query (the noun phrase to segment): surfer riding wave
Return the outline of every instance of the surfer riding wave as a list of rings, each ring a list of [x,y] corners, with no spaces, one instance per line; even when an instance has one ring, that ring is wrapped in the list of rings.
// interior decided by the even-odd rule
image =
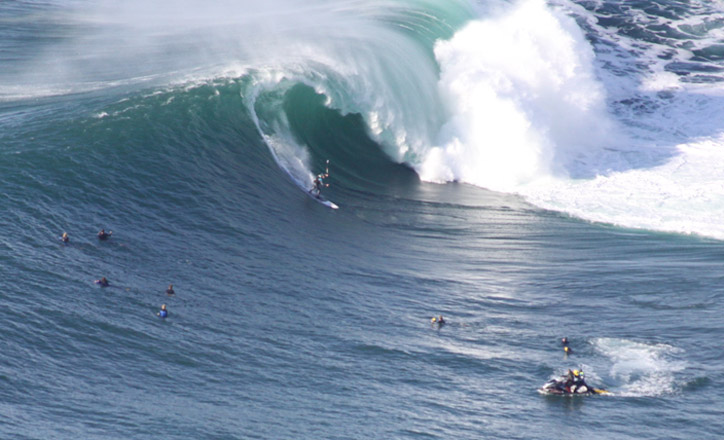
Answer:
[[[325,179],[329,177],[329,160],[327,160],[326,165],[325,172],[317,175],[313,181],[314,187],[308,192],[316,197],[320,197],[322,188],[329,187],[329,184],[324,182],[324,178]]]

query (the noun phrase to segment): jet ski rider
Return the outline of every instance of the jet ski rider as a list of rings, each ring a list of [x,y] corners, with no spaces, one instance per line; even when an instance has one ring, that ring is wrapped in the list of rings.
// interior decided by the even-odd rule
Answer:
[[[564,387],[566,391],[570,392],[574,392],[583,386],[587,386],[584,380],[584,374],[582,370],[571,370],[569,369],[564,383]]]

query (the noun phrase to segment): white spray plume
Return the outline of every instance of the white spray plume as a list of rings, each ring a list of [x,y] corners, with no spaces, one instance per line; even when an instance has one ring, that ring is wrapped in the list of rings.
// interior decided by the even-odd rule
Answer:
[[[604,92],[596,78],[593,67],[594,54],[574,20],[547,7],[543,0],[525,0],[501,15],[472,23],[458,33],[449,41],[440,42],[434,50],[441,67],[440,92],[451,114],[448,122],[440,132],[437,148],[431,150],[419,168],[422,179],[432,181],[457,180],[500,191],[516,191],[520,186],[550,174],[565,175],[569,163],[579,152],[598,147],[606,140],[610,125],[606,112]]]

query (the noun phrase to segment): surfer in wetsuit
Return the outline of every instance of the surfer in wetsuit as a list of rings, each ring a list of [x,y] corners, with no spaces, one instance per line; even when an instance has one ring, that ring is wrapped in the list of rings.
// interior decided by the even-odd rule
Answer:
[[[573,354],[573,352],[571,348],[569,346],[569,341],[567,337],[563,337],[561,340],[562,346],[563,344],[563,349],[566,354]]]
[[[560,389],[565,391],[570,392],[570,386],[573,385],[575,378],[573,371],[569,368],[566,374],[559,383],[559,385]]]
[[[168,314],[165,303],[161,307],[160,311],[156,314],[161,318],[165,318],[169,315]]]
[[[172,284],[169,284],[168,289],[167,287],[166,294],[169,296],[173,296],[175,293],[174,289]]]
[[[97,234],[99,240],[105,240],[109,238],[112,234],[112,231],[107,232],[106,233],[104,229],[100,229],[102,230]]]
[[[69,237],[67,233],[68,232],[63,232],[62,236],[61,237],[61,241],[64,243],[68,243],[69,241]]]
[[[581,390],[579,389],[583,389],[584,392],[589,388],[585,382],[584,378],[584,374],[582,370],[574,370],[574,376],[573,387],[570,389],[575,392]]]
[[[319,197],[321,193],[321,189],[324,187],[329,187],[328,183],[324,184],[324,179],[329,178],[329,169],[328,171],[329,160],[326,160],[326,166],[325,173],[317,175],[314,180],[314,187],[309,192],[318,197]]]
[[[565,391],[570,392],[574,392],[583,386],[587,386],[584,380],[584,374],[582,370],[571,370],[569,369],[566,376],[565,381],[563,384]]]
[[[105,278],[107,277],[103,277],[100,279],[95,281],[96,284],[100,285],[100,287],[108,287],[109,285],[109,281]]]

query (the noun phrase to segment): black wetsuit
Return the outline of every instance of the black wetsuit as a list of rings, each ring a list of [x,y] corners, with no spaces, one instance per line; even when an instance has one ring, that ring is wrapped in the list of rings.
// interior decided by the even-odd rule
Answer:
[[[314,181],[314,187],[311,192],[316,192],[317,197],[321,194],[321,190],[323,186],[323,177],[319,176],[317,176]]]

